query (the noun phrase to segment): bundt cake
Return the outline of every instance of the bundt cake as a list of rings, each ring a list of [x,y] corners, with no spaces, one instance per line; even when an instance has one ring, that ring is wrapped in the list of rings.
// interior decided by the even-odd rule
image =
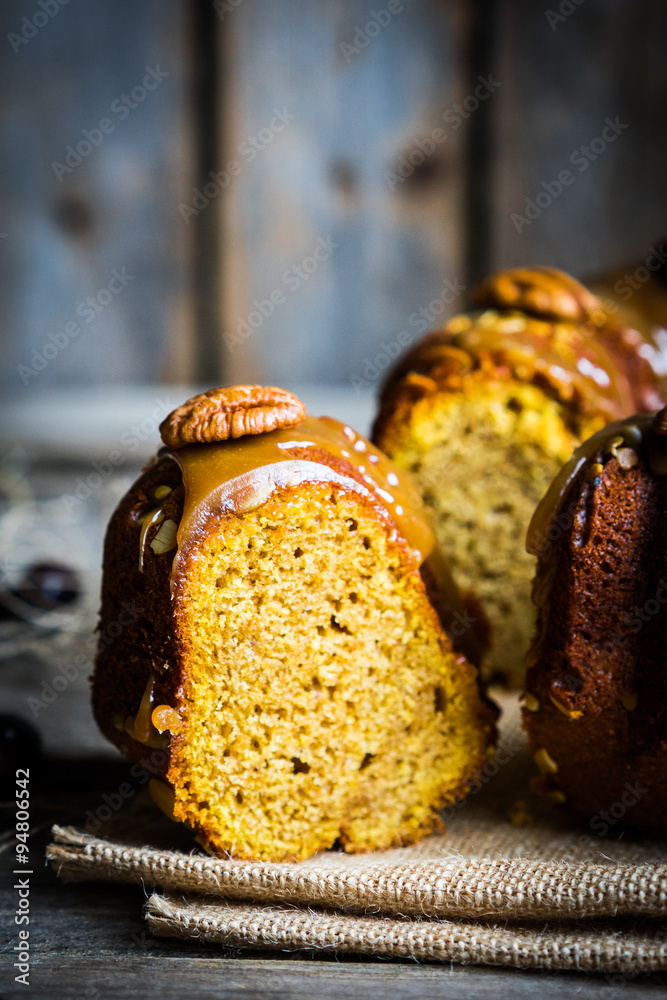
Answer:
[[[601,301],[606,312],[618,322],[640,331],[650,345],[663,354],[662,365],[665,369],[664,356],[667,352],[667,237],[656,241],[642,259],[629,262],[608,272],[592,276],[587,281],[587,285]]]
[[[487,678],[501,675],[512,686],[522,686],[525,656],[535,620],[529,594],[535,559],[524,551],[525,533],[535,506],[575,446],[609,421],[662,405],[657,350],[634,330],[613,325],[597,298],[570,276],[548,267],[501,272],[484,281],[475,295],[476,311],[454,317],[444,328],[424,337],[399,363],[384,387],[372,439],[402,469],[412,473],[418,490],[433,513],[436,531],[461,588],[474,588],[492,624],[492,647],[484,665]]]
[[[165,445],[131,488],[112,517],[106,537],[98,650],[93,681],[94,714],[103,733],[132,759],[154,773],[150,785],[155,801],[173,818],[192,827],[208,851],[249,859],[299,859],[339,842],[349,852],[414,841],[439,825],[439,807],[462,796],[493,748],[495,710],[479,691],[475,668],[452,644],[441,622],[465,620],[418,496],[386,458],[354,430],[332,419],[307,417],[299,399],[277,387],[244,386],[211,390],[176,409],[160,426]],[[127,624],[122,612],[126,601],[136,603],[141,615]],[[475,649],[474,631],[462,629],[462,640]]]
[[[561,470],[534,514],[527,539],[530,552],[539,557],[533,593],[537,611],[537,632],[528,655],[523,717],[533,755],[541,773],[534,786],[588,819],[593,832],[600,835],[620,821],[653,833],[667,833],[667,609],[667,408],[657,415],[645,413],[611,424],[588,439]]]

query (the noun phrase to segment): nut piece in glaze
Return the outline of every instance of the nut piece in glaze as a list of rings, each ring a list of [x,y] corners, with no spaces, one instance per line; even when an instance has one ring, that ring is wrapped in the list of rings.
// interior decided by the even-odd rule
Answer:
[[[513,309],[546,319],[559,321],[590,322],[600,326],[604,321],[604,310],[600,300],[571,276],[555,268],[543,267],[509,269],[491,275],[478,287],[474,298],[475,304],[484,308]]]
[[[305,405],[295,396],[282,388],[270,386],[249,385],[226,388],[216,388],[193,397],[171,412],[160,425],[160,434],[165,445],[177,449],[191,444],[220,442],[245,436],[262,434],[300,424],[306,415]]]

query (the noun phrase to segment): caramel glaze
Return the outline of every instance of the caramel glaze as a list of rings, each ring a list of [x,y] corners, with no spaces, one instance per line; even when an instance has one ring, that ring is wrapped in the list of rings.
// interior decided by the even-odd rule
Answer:
[[[434,581],[446,606],[442,615],[445,627],[456,614],[465,616],[465,608],[444,556],[437,546],[428,515],[416,490],[386,456],[348,426],[332,418],[307,417],[297,426],[219,443],[190,445],[176,450],[163,449],[157,458],[168,457],[177,463],[182,473],[185,494],[183,511],[178,528],[176,553],[172,562],[171,585],[173,595],[187,553],[207,532],[211,518],[222,513],[240,514],[257,508],[277,491],[307,482],[335,484],[358,494],[371,503],[387,525],[391,540],[406,545],[418,566],[423,566],[426,576]],[[482,656],[482,643],[474,629],[468,629],[456,645],[477,665]],[[157,519],[159,512],[151,512],[151,521]]]
[[[663,404],[662,393],[667,387],[664,377],[665,371],[652,347],[638,331],[626,327],[548,320],[512,310],[489,309],[454,317],[445,328],[427,335],[398,364],[383,391],[383,399],[409,373],[429,376],[436,384],[461,377],[479,368],[493,374],[511,374],[523,381],[535,381],[563,401],[577,407],[583,414],[603,416],[606,420],[614,420],[633,412],[654,409]]]
[[[149,678],[136,715],[127,717],[124,721],[122,728],[133,740],[146,746],[157,749],[164,749],[167,745],[167,738],[161,734],[168,728],[172,732],[178,732],[180,728],[180,719],[175,711],[167,706],[154,707],[154,697],[155,679],[152,673]],[[155,713],[168,707],[173,716],[168,718],[175,723],[175,729],[165,725],[157,729],[154,722]],[[161,718],[158,714],[156,721]]]
[[[528,530],[526,547],[528,552],[537,556],[543,555],[550,546],[549,530],[553,524],[557,526],[557,519],[561,513],[572,485],[582,469],[598,456],[598,461],[610,455],[620,447],[630,448],[642,456],[653,475],[667,475],[667,437],[654,431],[655,413],[641,413],[612,423],[594,434],[580,445],[557,475],[535,511]]]
[[[526,665],[530,670],[538,661],[547,623],[546,609],[549,603],[556,566],[557,547],[554,543],[572,523],[566,511],[567,499],[580,476],[586,474],[593,480],[602,469],[604,461],[612,456],[629,468],[641,457],[652,474],[658,476],[667,476],[667,436],[656,431],[656,413],[641,413],[612,423],[591,436],[579,446],[557,475],[535,511],[528,530],[526,546],[528,552],[540,558],[533,585],[532,600],[538,611],[537,630],[526,659]],[[582,537],[586,526],[578,513],[574,531]]]
[[[649,347],[646,356],[651,356],[653,365],[667,375],[667,263],[664,258],[664,246],[667,239],[663,239],[657,243],[663,255],[660,261],[657,256],[650,272],[646,266],[637,269],[637,261],[630,262],[610,273],[595,276],[588,280],[588,286],[595,294],[610,317],[610,322],[623,323],[640,331]],[[644,277],[635,271],[645,271]]]
[[[139,570],[143,573],[144,563],[144,555],[148,533],[150,529],[153,525],[161,523],[164,517],[162,510],[158,507],[146,513],[143,517],[141,521],[140,548],[139,555]]]
[[[130,715],[124,721],[121,728],[137,743],[157,749],[163,749],[169,744],[165,733],[176,735],[181,731],[182,719],[176,710],[167,704],[155,705],[155,676],[151,673],[142,696],[138,710],[135,716]]]
[[[181,467],[185,488],[185,504],[178,532],[178,553],[183,552],[213,512],[224,511],[240,514],[257,508],[278,489],[297,485],[302,482],[334,482],[360,493],[381,506],[391,522],[395,535],[404,537],[420,565],[434,548],[435,540],[420,498],[416,491],[381,452],[349,427],[331,418],[306,417],[298,426],[208,445],[191,445],[171,453]],[[317,461],[316,451],[323,451],[352,466],[360,475],[362,482]],[[303,454],[304,449],[313,453],[313,459],[294,458],[295,451]],[[178,554],[174,561],[174,574],[178,571]]]

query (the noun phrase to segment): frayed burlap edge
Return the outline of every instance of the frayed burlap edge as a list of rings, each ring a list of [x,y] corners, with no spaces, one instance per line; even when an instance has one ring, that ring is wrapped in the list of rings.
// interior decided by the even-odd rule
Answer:
[[[358,954],[418,960],[546,970],[575,970],[593,973],[646,973],[667,969],[667,937],[633,930],[605,930],[558,925],[554,928],[505,926],[501,924],[406,920],[348,915],[283,907],[269,907],[207,902],[152,895],[147,904],[147,920],[151,932],[158,936],[187,939],[239,948]]]
[[[389,916],[530,919],[631,916],[661,917],[667,915],[667,865],[604,865],[505,859],[432,860],[399,864],[375,860],[350,866],[232,861],[146,847],[137,848],[97,838],[74,827],[53,826],[54,842],[47,848],[47,858],[63,879],[135,882],[172,891],[193,892],[260,904],[288,903],[341,910],[350,913],[375,913]]]

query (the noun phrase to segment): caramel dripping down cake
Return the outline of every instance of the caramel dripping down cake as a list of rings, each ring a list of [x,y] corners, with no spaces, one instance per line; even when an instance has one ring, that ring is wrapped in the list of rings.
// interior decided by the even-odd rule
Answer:
[[[487,279],[475,294],[476,310],[453,318],[445,328],[425,336],[399,363],[383,389],[372,440],[403,470],[409,472],[434,518],[436,534],[449,559],[459,586],[475,590],[492,624],[492,647],[485,661],[485,675],[520,688],[535,617],[529,594],[535,563],[523,544],[532,513],[554,476],[580,442],[612,420],[661,406],[664,365],[656,346],[634,330],[614,325],[597,298],[570,276],[549,267],[503,271]]]
[[[537,631],[529,653],[523,718],[533,756],[541,774],[534,787],[587,819],[596,835],[621,822],[652,833],[667,833],[667,672],[664,665],[667,636],[667,408],[656,414],[641,414],[612,424],[583,443],[558,475],[536,511],[530,527],[529,548],[539,558],[533,592],[538,611]]]
[[[165,446],[131,488],[112,517],[106,537],[99,646],[93,682],[94,714],[103,733],[132,759],[158,772],[149,784],[155,801],[168,815],[192,828],[209,852],[249,859],[300,859],[338,843],[351,852],[412,842],[439,826],[439,808],[462,796],[493,749],[495,710],[480,692],[474,666],[453,646],[442,624],[460,605],[418,497],[386,457],[348,427],[332,419],[307,417],[302,402],[281,388],[248,386],[211,390],[176,409],[160,426]],[[141,607],[141,618],[109,641],[127,599]],[[471,629],[465,638],[474,658],[480,650]]]

